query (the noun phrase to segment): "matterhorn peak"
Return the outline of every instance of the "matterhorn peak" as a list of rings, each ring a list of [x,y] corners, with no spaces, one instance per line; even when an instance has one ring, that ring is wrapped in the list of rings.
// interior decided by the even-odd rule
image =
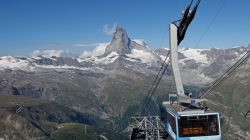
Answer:
[[[111,53],[114,52],[115,52],[120,55],[123,55],[131,53],[131,40],[128,36],[127,32],[121,27],[117,26],[119,27],[116,27],[116,30],[113,36],[113,38],[111,42],[107,47],[105,51],[105,54],[104,55],[106,56]]]

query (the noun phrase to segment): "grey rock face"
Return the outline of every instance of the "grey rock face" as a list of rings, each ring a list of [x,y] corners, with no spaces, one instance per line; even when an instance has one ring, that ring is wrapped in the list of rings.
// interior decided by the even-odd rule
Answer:
[[[132,48],[131,45],[131,40],[128,36],[126,31],[122,28],[117,26],[116,31],[110,44],[111,45],[108,45],[105,51],[104,57],[105,56],[106,56],[112,52],[114,51],[118,53],[119,55],[123,55],[128,54],[130,53]]]
[[[52,56],[54,57],[50,58],[41,57],[41,59],[33,59],[33,62],[39,65],[52,65],[57,66],[61,65],[76,66],[80,66],[79,62],[75,59],[70,57],[56,57]]]

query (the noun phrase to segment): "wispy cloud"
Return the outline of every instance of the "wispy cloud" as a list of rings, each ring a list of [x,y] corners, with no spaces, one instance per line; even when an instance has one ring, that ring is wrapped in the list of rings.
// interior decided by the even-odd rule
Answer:
[[[105,53],[106,46],[107,47],[110,43],[111,42],[108,42],[104,43],[100,43],[94,50],[90,51],[84,51],[80,56],[80,57],[84,57],[93,56],[91,57],[99,56]]]
[[[82,48],[87,47],[92,47],[97,46],[101,43],[91,43],[87,44],[81,43],[77,43],[79,44],[76,44],[70,47],[77,48],[79,48],[84,47]]]
[[[39,57],[37,56],[50,57],[54,56],[57,57],[61,57],[63,55],[64,51],[62,50],[46,50],[44,51],[36,50],[31,53],[31,57]]]
[[[115,32],[117,26],[117,22],[116,24],[115,22],[111,28],[109,25],[104,25],[103,28],[103,33],[105,33],[107,35],[113,35]]]
[[[95,47],[99,45],[100,44],[102,43],[96,42],[92,43],[79,43],[71,44],[55,43],[47,44],[42,47],[44,47],[50,49],[54,49],[58,50],[59,48],[59,50],[64,49],[62,50],[67,49],[74,49],[81,48],[85,49],[85,48],[87,49]]]

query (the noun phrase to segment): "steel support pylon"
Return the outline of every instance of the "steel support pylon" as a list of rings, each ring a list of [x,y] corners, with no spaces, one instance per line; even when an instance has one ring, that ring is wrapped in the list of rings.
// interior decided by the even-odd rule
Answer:
[[[143,117],[131,117],[129,120],[129,125],[128,130],[130,134],[130,140],[162,140],[167,138],[167,134],[161,125],[161,122],[159,116],[145,116]]]

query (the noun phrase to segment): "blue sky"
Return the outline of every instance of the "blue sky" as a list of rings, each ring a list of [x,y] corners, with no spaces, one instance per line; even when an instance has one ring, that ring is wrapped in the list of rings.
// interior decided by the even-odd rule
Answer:
[[[115,24],[119,25],[126,29],[131,39],[143,39],[149,44],[152,49],[163,47],[168,47],[168,24],[172,14],[172,20],[180,19],[182,11],[191,0],[0,0],[0,55],[28,55],[35,50],[50,50],[52,49],[69,51],[73,53],[80,53],[86,50],[90,50],[94,49],[96,43],[108,42],[112,39],[112,35],[108,35],[103,32],[104,25],[110,28]],[[248,45],[250,42],[250,14],[250,0],[202,0],[195,18],[187,32],[186,37],[180,47],[203,48],[209,48],[213,47],[222,48],[228,48],[237,45]],[[212,24],[210,23],[217,13],[218,15]],[[198,43],[201,37],[206,32],[202,40]]]

